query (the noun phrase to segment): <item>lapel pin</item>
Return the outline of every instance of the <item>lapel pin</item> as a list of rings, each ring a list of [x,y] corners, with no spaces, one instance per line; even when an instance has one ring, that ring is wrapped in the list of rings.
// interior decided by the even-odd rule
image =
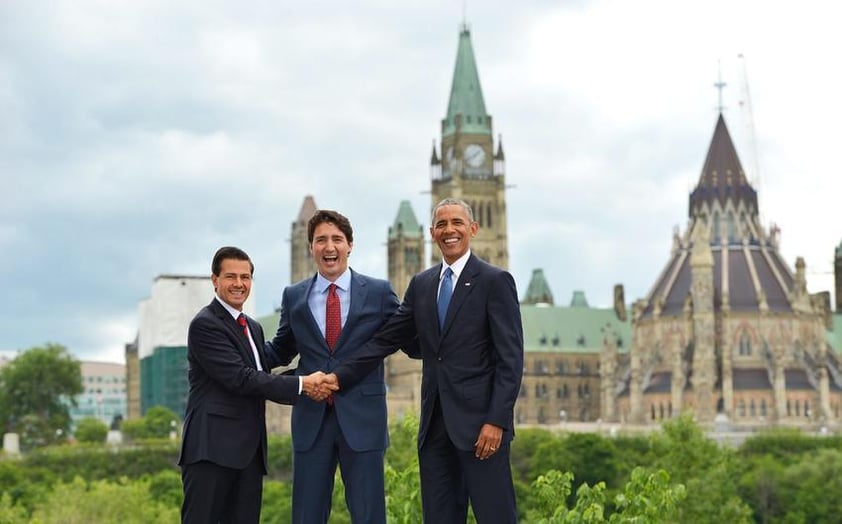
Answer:
[[[469,282],[467,282],[464,284],[466,287],[471,285],[471,283]]]

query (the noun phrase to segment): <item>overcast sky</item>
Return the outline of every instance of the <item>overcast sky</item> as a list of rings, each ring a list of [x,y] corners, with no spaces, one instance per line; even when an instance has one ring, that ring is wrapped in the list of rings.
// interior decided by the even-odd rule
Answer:
[[[305,195],[313,194],[319,207],[340,209],[355,228],[354,270],[386,278],[386,234],[401,201],[408,198],[425,228],[429,222],[429,156],[446,110],[463,11],[468,20],[487,109],[504,141],[507,163],[510,268],[523,295],[533,268],[543,268],[558,304],[567,304],[574,290],[584,290],[591,305],[610,306],[614,283],[624,283],[628,302],[644,296],[667,261],[674,227],[686,228],[688,195],[698,179],[716,121],[717,91],[713,86],[722,70],[724,114],[746,171],[758,190],[762,222],[781,226],[783,256],[792,268],[797,255],[807,259],[809,291],[831,290],[833,252],[842,237],[838,208],[842,179],[838,158],[842,113],[839,14],[832,1],[789,2],[610,0],[551,1],[455,0],[289,2],[273,1],[0,1],[0,271],[5,278],[0,319],[0,349],[13,352],[50,341],[65,344],[78,358],[119,362],[137,330],[137,306],[159,274],[207,274],[214,249],[230,243],[248,250],[256,265],[254,291],[258,314],[270,314],[290,279],[288,234]]]

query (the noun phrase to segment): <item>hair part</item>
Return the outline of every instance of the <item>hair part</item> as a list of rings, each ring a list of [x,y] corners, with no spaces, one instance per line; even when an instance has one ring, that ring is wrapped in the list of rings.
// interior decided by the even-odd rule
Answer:
[[[348,243],[353,244],[353,230],[349,219],[337,211],[331,210],[317,210],[308,222],[308,243],[312,244],[316,227],[321,224],[326,223],[335,225],[345,236]]]
[[[246,252],[239,248],[231,246],[226,246],[218,249],[214,255],[212,262],[212,273],[218,277],[220,273],[222,264],[224,260],[229,259],[241,260],[248,261],[250,265],[250,271],[253,276],[254,272],[254,265]]]
[[[445,198],[435,205],[432,211],[431,216],[431,224],[435,224],[436,218],[436,214],[439,208],[450,205],[456,205],[462,207],[466,212],[470,222],[474,222],[474,215],[471,207],[463,200],[455,198]]]

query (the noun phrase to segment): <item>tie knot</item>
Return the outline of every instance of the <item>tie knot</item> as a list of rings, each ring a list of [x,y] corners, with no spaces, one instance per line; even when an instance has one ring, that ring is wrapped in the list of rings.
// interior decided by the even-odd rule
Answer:
[[[328,289],[328,293],[332,295],[336,293],[337,285],[334,283],[330,283]]]
[[[247,326],[247,322],[244,314],[241,313],[238,317],[237,320],[238,324],[243,327]]]

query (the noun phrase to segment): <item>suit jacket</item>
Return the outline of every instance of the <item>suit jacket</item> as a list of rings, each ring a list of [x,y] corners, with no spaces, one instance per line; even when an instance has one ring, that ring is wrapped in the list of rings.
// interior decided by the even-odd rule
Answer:
[[[399,302],[388,282],[363,275],[351,270],[350,305],[348,316],[332,354],[308,305],[308,298],[316,280],[316,275],[284,289],[278,330],[273,340],[265,344],[270,366],[287,365],[296,355],[300,355],[297,374],[309,374],[316,371],[329,372],[356,353],[398,308]],[[337,419],[348,445],[355,451],[384,450],[388,445],[386,390],[382,360],[360,378],[357,384],[334,395],[334,408]],[[300,400],[293,409],[291,423],[295,451],[306,451],[311,448],[321,427],[326,404],[314,401],[308,397]]]
[[[229,468],[244,469],[252,459],[258,447],[262,447],[265,469],[266,454],[265,399],[287,404],[295,403],[298,398],[298,378],[270,374],[257,369],[253,352],[241,327],[226,309],[215,299],[194,317],[188,331],[189,393],[184,423],[183,438],[179,464],[184,465],[204,460]],[[246,316],[249,329],[259,353],[263,370],[269,370],[263,353],[264,335],[260,324]]]
[[[437,297],[441,265],[437,265],[413,277],[399,309],[367,345],[355,354],[354,360],[334,369],[342,388],[355,383],[379,360],[417,335],[423,361],[421,415],[418,445],[423,446],[437,396],[450,439],[458,449],[472,450],[483,424],[490,423],[503,428],[503,443],[509,442],[514,437],[513,408],[519,392],[523,369],[523,336],[519,304],[514,280],[508,272],[485,262],[471,254],[455,286],[443,328],[439,329],[437,311]]]

